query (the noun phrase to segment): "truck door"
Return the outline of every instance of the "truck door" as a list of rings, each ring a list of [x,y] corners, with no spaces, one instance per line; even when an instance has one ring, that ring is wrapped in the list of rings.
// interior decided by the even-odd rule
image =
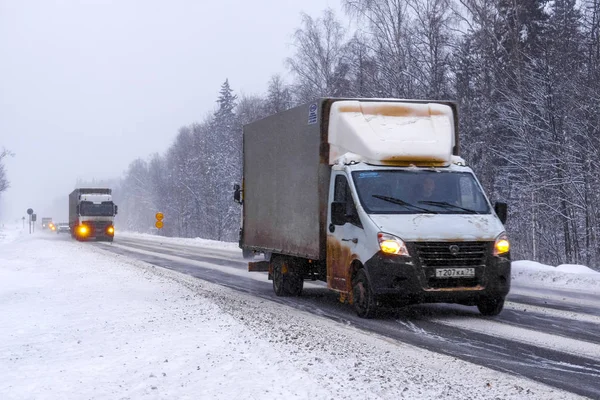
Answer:
[[[328,217],[327,260],[327,282],[329,288],[338,291],[347,293],[351,292],[352,288],[350,265],[357,256],[355,252],[357,244],[360,238],[364,237],[362,227],[348,183],[347,177],[341,172],[335,175],[331,181],[330,194],[329,198],[334,200],[329,204]],[[344,218],[336,219],[333,215],[336,208],[343,208],[342,214]]]

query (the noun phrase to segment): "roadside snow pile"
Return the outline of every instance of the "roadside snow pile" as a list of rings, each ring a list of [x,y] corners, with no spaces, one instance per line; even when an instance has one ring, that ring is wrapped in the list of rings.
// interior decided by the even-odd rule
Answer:
[[[556,270],[559,271],[567,273],[580,274],[585,274],[596,275],[600,277],[600,272],[598,272],[588,267],[583,265],[571,264],[562,264],[558,266],[557,265]]]
[[[155,242],[185,245],[200,245],[205,248],[211,248],[235,251],[241,254],[241,250],[237,242],[226,242],[197,238],[190,238],[168,237],[144,233],[130,232],[124,231],[126,232],[117,232],[115,236],[115,242],[120,238],[137,238]]]
[[[127,398],[327,398],[332,394],[321,387],[305,372],[281,362],[280,357],[274,357],[270,344],[252,333],[232,317],[223,313],[215,304],[171,279],[158,276],[147,269],[120,261],[121,257],[106,257],[89,246],[43,232],[8,243],[0,244],[0,374],[0,391],[2,399],[61,398]]]
[[[456,399],[472,398],[537,399],[541,398],[568,399],[574,395],[535,382],[495,371],[451,357],[391,341],[292,308],[104,251],[90,243],[77,243],[65,237],[43,233],[24,235],[10,243],[0,243],[0,389],[3,399],[47,398],[51,399],[76,398],[229,399],[323,399],[359,397],[364,399],[433,398]]]
[[[0,228],[0,244],[4,243],[8,243],[13,241],[17,238],[25,234],[24,229],[18,226],[11,225],[3,228]]]
[[[521,283],[525,284],[538,285],[543,284],[547,286],[555,286],[558,288],[584,290],[600,293],[600,272],[595,271],[585,265],[563,264],[556,267],[539,263],[538,262],[521,260],[512,262],[512,274],[513,282],[517,284]]]

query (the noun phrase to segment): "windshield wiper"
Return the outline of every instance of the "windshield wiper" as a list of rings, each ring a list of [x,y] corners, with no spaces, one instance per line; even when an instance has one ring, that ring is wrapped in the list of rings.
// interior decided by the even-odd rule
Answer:
[[[424,204],[438,206],[445,208],[451,207],[457,209],[459,209],[471,214],[478,214],[478,211],[477,211],[459,206],[448,202],[440,201],[420,201],[417,203]]]
[[[407,202],[401,199],[396,198],[382,195],[374,194],[371,196],[373,197],[386,201],[407,207],[411,207],[415,209],[423,211],[427,213],[431,213],[436,214],[438,213],[435,211],[420,207]]]

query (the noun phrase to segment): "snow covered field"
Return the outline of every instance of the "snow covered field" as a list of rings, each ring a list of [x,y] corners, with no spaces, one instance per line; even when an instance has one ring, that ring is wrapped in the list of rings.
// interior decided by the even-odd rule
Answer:
[[[8,228],[0,232],[0,399],[65,398],[156,399],[336,399],[357,397],[363,399],[433,399],[499,398],[504,399],[571,399],[577,396],[532,381],[501,373],[453,358],[395,342],[284,306],[240,293],[174,272],[112,254],[85,244],[64,240],[53,240],[43,231],[30,236],[17,228]],[[560,269],[515,262],[515,280],[527,284],[540,279],[546,284],[595,290],[600,286],[600,274],[585,269],[583,274],[565,273]],[[215,248],[234,252],[236,245],[213,243]]]

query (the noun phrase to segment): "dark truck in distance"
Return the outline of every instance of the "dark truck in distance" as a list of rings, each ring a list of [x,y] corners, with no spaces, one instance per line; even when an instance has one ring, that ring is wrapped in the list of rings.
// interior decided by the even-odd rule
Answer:
[[[80,188],[74,190],[69,196],[69,226],[72,237],[80,241],[87,240],[103,240],[112,242],[114,237],[114,218],[117,214],[118,208],[112,201],[112,190],[109,188]]]
[[[474,173],[459,155],[457,106],[451,102],[387,99],[330,99],[326,98],[282,112],[243,126],[243,187],[235,185],[234,199],[242,205],[242,221],[239,242],[245,257],[264,254],[265,262],[249,262],[249,271],[268,271],[275,293],[280,296],[300,295],[304,280],[319,280],[327,282],[327,287],[340,294],[340,300],[352,304],[360,317],[372,317],[380,304],[399,306],[418,303],[448,302],[476,306],[483,315],[496,315],[502,311],[505,297],[509,293],[511,276],[510,246],[503,224],[506,219],[507,205],[499,202],[492,206]]]
[[[42,220],[42,229],[50,229],[50,225],[52,224],[53,220],[51,217],[43,217]]]

